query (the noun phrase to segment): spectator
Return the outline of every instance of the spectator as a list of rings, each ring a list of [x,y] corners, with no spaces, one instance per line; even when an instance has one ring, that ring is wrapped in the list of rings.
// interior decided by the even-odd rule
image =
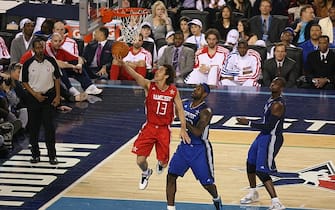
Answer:
[[[235,49],[236,51],[236,46],[238,42],[239,38],[239,32],[235,29],[233,29],[229,31],[227,35],[227,39],[225,43],[225,45],[230,46],[234,52]]]
[[[246,19],[242,18],[244,19],[239,20],[237,25],[237,29],[239,33],[239,39],[246,40],[248,43],[248,45],[254,45],[258,39],[257,35],[252,33],[251,34],[251,29],[250,24],[247,19]]]
[[[185,42],[188,43],[194,44],[198,47],[196,48],[199,49],[207,45],[206,39],[204,34],[201,32],[202,28],[202,22],[198,19],[194,19],[188,23],[191,29],[192,36],[188,37]]]
[[[152,27],[152,32],[154,40],[159,40],[157,39],[165,38],[167,32],[173,30],[172,23],[171,19],[168,17],[167,10],[163,2],[161,1],[156,1],[152,6],[152,14],[151,14],[146,18],[144,22],[149,22]]]
[[[274,50],[274,58],[269,59],[265,61],[263,66],[262,68],[263,82],[263,86],[269,87],[274,78],[279,77],[283,77],[286,81],[286,87],[293,88],[291,87],[296,87],[296,81],[299,76],[299,70],[297,69],[296,62],[290,58],[286,57],[286,45],[283,43],[279,43],[275,45]]]
[[[319,50],[314,51],[309,54],[307,58],[307,64],[305,69],[307,81],[302,87],[304,88],[327,89],[334,89],[335,73],[335,53],[331,50],[329,50],[329,39],[327,35],[323,35],[319,37]]]
[[[86,61],[85,64],[85,69],[87,69],[87,72],[90,77],[90,78],[95,79],[109,79],[108,70],[111,68],[112,56],[111,54],[112,42],[111,40],[107,40],[109,33],[109,32],[108,28],[104,27],[99,27],[95,32],[95,40],[91,42],[87,45],[86,46],[84,50],[83,56]]]
[[[70,53],[62,48],[61,49],[62,43],[62,36],[58,33],[54,33],[51,38],[50,42],[47,42],[46,47],[45,54],[56,59],[56,61],[62,72],[61,79],[64,84],[71,94],[71,89],[73,87],[69,79],[71,77],[75,78],[80,84],[82,88],[87,94],[94,95],[98,95],[102,93],[102,89],[99,89],[93,84],[88,75],[85,68],[83,68],[83,64],[81,59],[77,56]],[[80,94],[72,94],[75,96]]]
[[[20,25],[21,31],[22,29],[22,34],[17,37],[12,41],[10,49],[10,53],[11,57],[10,59],[10,63],[17,63],[19,62],[21,57],[24,53],[32,48],[32,44],[31,44],[34,37],[33,33],[34,27],[34,22],[27,18],[26,18],[22,20],[21,19]]]
[[[261,59],[259,54],[256,50],[248,49],[248,44],[246,40],[241,40],[238,42],[237,51],[233,52],[229,55],[221,72],[221,85],[226,86],[260,86],[258,80],[261,74]]]
[[[240,13],[243,14],[243,18],[250,18],[252,15],[252,6],[249,0],[228,0],[226,5],[230,7],[232,10],[232,12]]]
[[[301,10],[304,6],[308,4],[308,0],[298,0],[296,1],[297,5],[294,7],[292,7],[288,9],[288,14],[293,14],[293,17],[294,21],[301,18],[300,17]]]
[[[173,31],[169,31],[171,32],[168,32],[165,39],[166,43],[166,44],[160,47],[157,54],[158,58],[158,62],[159,60],[162,56],[165,49],[169,46],[173,45],[174,44],[175,32]]]
[[[292,42],[294,35],[294,30],[290,27],[286,27],[282,33],[281,34],[281,43],[285,45],[287,47],[294,47],[292,48],[296,47],[296,46],[292,44]],[[268,59],[272,58],[274,54],[274,50],[275,46],[273,46],[270,50],[270,51],[267,56]]]
[[[222,40],[226,41],[227,36],[228,32],[232,29],[236,29],[236,22],[232,13],[232,11],[229,6],[223,6],[220,13],[219,12],[218,20],[213,24],[213,28],[216,28],[219,32]]]
[[[152,32],[152,25],[148,22],[143,22],[140,27],[141,27],[140,32],[141,33],[143,37],[143,41],[147,43],[145,44],[143,44],[143,48],[144,48],[150,52],[152,56],[152,60],[153,62],[150,66],[157,62],[157,51],[155,41],[152,37],[153,33]]]
[[[261,0],[260,6],[259,9],[261,13],[262,14],[252,17],[249,21],[251,28],[251,32],[257,35],[258,39],[260,39],[266,42],[267,44],[272,43],[278,42],[280,39],[280,33],[284,30],[285,26],[284,22],[277,18],[271,15],[270,13],[272,9],[272,5],[271,0]]]
[[[139,74],[144,77],[146,77],[147,69],[151,69],[152,67],[152,60],[151,53],[142,47],[143,43],[143,35],[139,34],[137,38],[135,40],[132,46],[133,47],[130,47],[128,55],[124,58],[123,57],[123,62],[125,62]],[[120,66],[118,61],[114,59],[113,58],[112,65],[110,71],[110,79],[113,80],[133,80],[133,77],[132,77]]]
[[[160,65],[168,64],[173,66],[176,72],[176,78],[175,83],[184,83],[184,80],[187,76],[193,69],[194,63],[194,51],[191,49],[182,45],[184,41],[184,37],[181,31],[177,31],[174,36],[174,45],[166,47],[166,48],[163,53],[163,55],[158,61],[158,65],[162,66]]]
[[[319,39],[319,38],[322,34],[321,30],[321,26],[317,24],[313,24],[310,28],[310,39],[309,39],[305,42],[299,45],[303,50],[303,58],[304,68],[306,68],[307,58],[307,57],[309,53],[318,49]]]
[[[184,41],[189,37],[192,35],[190,29],[189,25],[188,23],[192,20],[189,17],[183,16],[179,19],[179,25],[180,29],[183,33],[184,37]]]
[[[53,32],[53,29],[55,21],[51,19],[45,19],[42,24],[41,26],[41,30],[34,32],[35,36],[39,37],[43,40],[45,40],[45,41],[49,39]]]
[[[313,3],[313,5],[315,12],[316,17],[324,18],[327,17],[329,8],[332,6],[332,1],[326,0],[314,0]]]
[[[322,35],[327,35],[329,38],[330,43],[335,44],[334,34],[335,26],[334,28],[335,22],[335,6],[332,6],[328,11],[328,17],[322,18],[323,19],[319,20],[319,24],[321,27],[322,31]]]
[[[8,65],[10,62],[10,55],[7,47],[3,38],[0,35],[0,71],[1,73],[4,69],[4,65]]]
[[[72,56],[77,57],[77,61],[73,61],[79,69],[81,71],[74,74],[77,78],[75,79],[79,79],[81,84],[87,94],[90,94],[97,95],[102,93],[102,89],[97,88],[90,80],[88,75],[87,74],[86,70],[82,70],[82,66],[84,62],[84,61],[79,55],[78,45],[77,45],[76,41],[70,38],[65,35],[65,26],[63,22],[59,21],[54,24],[53,33],[57,33],[60,35],[61,39],[60,45],[61,51],[66,51],[68,56],[69,54],[72,58],[74,57]],[[71,83],[68,78],[65,71],[64,70],[65,75],[62,75],[62,81],[72,95],[75,96],[80,95],[80,93]],[[54,53],[51,48],[51,43],[50,45],[51,40],[48,40],[45,47],[45,52],[50,56],[54,54]],[[82,75],[77,74],[82,72]],[[74,73],[76,72],[70,72],[70,74]]]
[[[294,28],[295,36],[293,42],[298,45],[304,42],[309,39],[310,39],[310,27],[317,21],[314,21],[314,16],[315,18],[313,6],[309,5],[305,5],[301,10],[300,19],[297,20],[293,23],[292,28]]]
[[[185,84],[196,84],[205,83],[211,86],[218,86],[219,77],[218,77],[220,69],[222,68],[226,61],[226,59],[229,53],[229,50],[223,47],[218,45],[218,41],[220,40],[220,36],[218,30],[214,29],[207,29],[205,37],[208,45],[199,50],[196,54],[196,59],[194,68],[192,72],[188,76],[185,80]]]

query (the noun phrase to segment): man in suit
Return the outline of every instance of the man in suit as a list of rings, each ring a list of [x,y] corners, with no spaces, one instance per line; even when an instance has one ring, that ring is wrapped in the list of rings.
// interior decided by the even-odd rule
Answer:
[[[335,89],[334,83],[335,79],[335,53],[331,50],[329,50],[329,37],[325,35],[321,35],[319,39],[319,49],[310,53],[307,58],[307,63],[305,71],[306,73],[306,83],[301,87],[305,88],[326,89]]]
[[[286,45],[283,43],[277,43],[274,49],[274,58],[269,59],[264,62],[263,71],[263,86],[269,86],[273,80],[273,79],[277,77],[281,77],[285,78],[286,82],[286,87],[296,87],[296,81],[299,76],[299,71],[296,66],[296,62],[290,58],[286,57]]]
[[[168,64],[174,66],[176,73],[176,78],[175,83],[184,83],[184,80],[189,73],[193,70],[194,62],[194,57],[195,55],[193,50],[187,47],[183,47],[184,38],[183,34],[181,31],[177,31],[174,35],[174,45],[170,46],[169,46],[164,50],[163,54],[159,60],[158,61],[158,65]]]
[[[35,26],[34,22],[29,19],[26,18],[20,21],[20,27],[22,30],[22,34],[17,37],[12,41],[10,49],[11,58],[10,59],[10,63],[17,63],[19,62],[22,55],[27,51],[31,49],[32,49],[32,41],[34,38],[33,31]]]
[[[107,79],[109,78],[108,73],[111,66],[112,58],[111,50],[112,44],[113,43],[111,40],[107,40],[109,33],[109,32],[108,28],[103,26],[103,27],[98,28],[95,32],[95,40],[91,42],[85,47],[83,56],[86,61],[85,64],[87,71],[87,72],[92,79]]]
[[[271,0],[261,0],[260,6],[259,9],[261,13],[261,14],[253,17],[249,20],[251,28],[251,32],[257,35],[258,39],[264,40],[267,44],[272,43],[279,42],[280,40],[280,35],[282,31],[283,31],[285,27],[285,22],[271,15],[270,14],[270,13],[272,9],[272,5]]]

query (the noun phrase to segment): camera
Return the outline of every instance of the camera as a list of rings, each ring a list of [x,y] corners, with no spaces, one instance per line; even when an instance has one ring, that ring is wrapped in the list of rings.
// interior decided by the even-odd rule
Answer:
[[[7,78],[7,79],[3,77],[0,77],[0,84],[4,83],[6,86],[10,86],[12,83],[12,79],[11,78]]]

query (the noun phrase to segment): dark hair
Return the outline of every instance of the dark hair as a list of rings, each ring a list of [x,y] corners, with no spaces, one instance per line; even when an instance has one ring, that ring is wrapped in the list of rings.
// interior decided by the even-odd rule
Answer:
[[[321,35],[319,38],[319,40],[323,38],[324,38],[325,40],[326,38],[329,43],[329,36],[325,35]]]
[[[181,21],[183,21],[190,22],[191,20],[192,19],[186,16],[183,16],[179,18],[179,25]]]
[[[165,67],[165,75],[166,75],[170,76],[166,79],[166,84],[169,85],[173,83],[174,83],[175,73],[174,67],[173,66],[168,64],[165,64],[161,66]]]
[[[249,24],[248,19],[244,18],[243,18],[239,20],[241,22],[243,26],[243,31],[245,35],[250,36],[251,36],[251,31],[250,22]]]
[[[238,42],[238,45],[236,46],[244,45],[248,47],[248,42],[246,40],[242,39],[241,38]]]
[[[306,4],[308,5],[304,5],[301,9],[300,12],[300,16],[302,16],[302,13],[306,11],[308,8],[312,8],[313,10],[313,6],[309,4]]]
[[[214,28],[209,28],[205,33],[205,39],[207,39],[209,35],[213,34],[214,35],[217,37],[217,41],[218,40],[222,39],[220,38],[220,34],[218,30]]]
[[[277,47],[282,46],[284,46],[286,52],[286,45],[282,42],[278,42],[280,43],[276,43],[274,47],[274,51],[275,51]]]
[[[260,6],[262,2],[268,2],[272,8],[272,1],[270,0],[261,0],[260,4]]]
[[[40,38],[39,37],[35,38],[32,42],[32,47],[35,48],[36,44],[37,43],[41,43],[41,41],[44,41]]]
[[[225,8],[227,8],[230,12],[230,19],[229,17],[230,23],[232,23],[234,18],[233,11],[230,6],[226,5],[224,6],[223,6],[218,15],[218,20],[221,22],[223,22],[223,18],[222,13]]]
[[[315,26],[319,27],[320,30],[322,30],[322,27],[317,23],[313,23],[313,25],[312,23],[310,27],[311,29],[314,25]]]
[[[284,87],[286,86],[286,82],[285,78],[281,77],[276,77],[271,81],[277,81],[275,80],[280,81],[281,86]]]
[[[12,63],[11,65],[10,63],[9,69],[8,67],[9,72],[13,72],[17,69],[20,68],[21,69],[22,68],[22,64],[20,63]]]
[[[108,38],[109,34],[109,29],[107,27],[103,26],[99,28],[99,32],[100,31],[104,34],[105,38]]]

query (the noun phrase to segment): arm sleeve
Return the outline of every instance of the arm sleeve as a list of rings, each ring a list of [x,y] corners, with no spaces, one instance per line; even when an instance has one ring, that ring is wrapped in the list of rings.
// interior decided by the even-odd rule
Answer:
[[[252,122],[251,120],[250,125],[253,128],[255,128],[262,131],[266,133],[270,133],[274,128],[278,121],[279,121],[279,117],[272,115],[269,117],[269,121],[264,123],[260,123]]]

